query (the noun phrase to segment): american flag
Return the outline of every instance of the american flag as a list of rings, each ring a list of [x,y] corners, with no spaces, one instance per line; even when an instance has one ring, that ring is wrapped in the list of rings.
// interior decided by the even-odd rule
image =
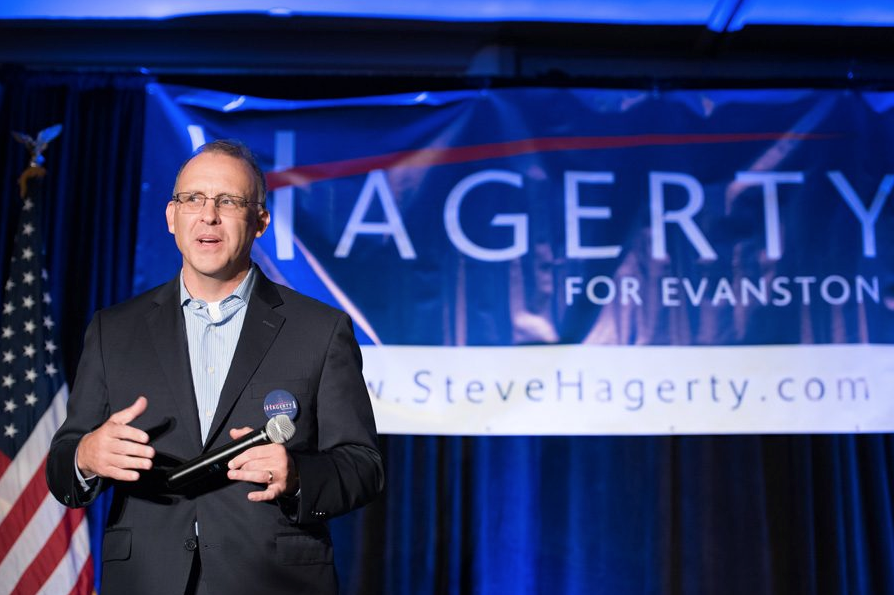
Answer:
[[[68,389],[63,375],[44,262],[40,225],[39,179],[34,178],[24,197],[7,279],[3,285],[0,324],[0,594],[85,594],[93,592],[93,570],[87,522],[83,509],[71,510],[59,504],[49,492],[45,477],[46,458],[52,437],[64,418]],[[35,167],[27,173],[43,172]]]

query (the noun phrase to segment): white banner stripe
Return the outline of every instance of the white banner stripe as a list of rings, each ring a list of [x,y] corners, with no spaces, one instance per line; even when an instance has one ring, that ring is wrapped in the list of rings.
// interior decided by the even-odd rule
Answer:
[[[44,547],[47,541],[56,529],[67,509],[56,501],[52,495],[48,493],[40,507],[19,537],[4,560],[0,564],[0,595],[6,595],[12,592],[21,576]]]
[[[379,433],[461,435],[639,435],[823,433],[894,432],[894,345],[843,344],[833,345],[670,347],[565,345],[509,347],[362,346],[365,374]]]
[[[84,566],[90,558],[90,549],[88,525],[85,516],[74,533],[69,549],[43,587],[38,591],[38,595],[53,595],[69,593],[75,585]]]
[[[5,518],[22,492],[31,480],[46,456],[53,436],[65,418],[68,395],[67,385],[63,384],[55,396],[49,408],[45,411],[27,440],[0,480],[0,523]]]

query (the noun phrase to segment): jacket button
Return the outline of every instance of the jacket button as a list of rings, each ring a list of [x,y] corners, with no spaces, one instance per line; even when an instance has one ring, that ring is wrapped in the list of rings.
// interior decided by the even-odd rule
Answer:
[[[184,546],[187,551],[194,551],[197,547],[197,543],[196,539],[193,538],[185,539]]]

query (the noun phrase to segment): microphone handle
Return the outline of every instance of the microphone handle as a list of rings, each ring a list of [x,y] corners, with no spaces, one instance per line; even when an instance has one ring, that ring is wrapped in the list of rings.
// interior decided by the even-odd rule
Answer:
[[[251,433],[221,447],[206,453],[170,471],[167,477],[167,483],[169,487],[176,489],[194,481],[208,476],[224,469],[229,461],[242,452],[257,444],[270,442],[264,428],[260,428]]]

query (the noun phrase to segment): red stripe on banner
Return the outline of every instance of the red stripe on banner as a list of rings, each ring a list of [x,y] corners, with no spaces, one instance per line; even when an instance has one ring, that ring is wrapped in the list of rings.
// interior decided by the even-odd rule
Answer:
[[[53,533],[49,537],[44,546],[22,575],[13,592],[17,595],[32,595],[38,592],[42,586],[52,574],[69,549],[72,537],[85,514],[84,508],[66,511]]]
[[[20,493],[13,506],[0,524],[0,562],[5,558],[28,523],[39,508],[47,495],[48,491],[45,475],[46,458],[44,458],[24,490]]]
[[[290,186],[300,186],[319,181],[364,174],[372,170],[402,167],[429,167],[437,165],[453,164],[542,152],[630,148],[653,146],[730,143],[787,140],[813,140],[833,138],[838,135],[783,132],[763,133],[685,134],[654,134],[599,137],[554,137],[527,139],[462,147],[428,148],[398,152],[296,167],[266,174],[269,190]]]
[[[9,467],[11,463],[11,459],[10,459],[4,454],[0,451],[0,478],[4,474]]]
[[[69,593],[69,595],[96,595],[94,588],[94,577],[92,556],[88,556],[73,588]]]

